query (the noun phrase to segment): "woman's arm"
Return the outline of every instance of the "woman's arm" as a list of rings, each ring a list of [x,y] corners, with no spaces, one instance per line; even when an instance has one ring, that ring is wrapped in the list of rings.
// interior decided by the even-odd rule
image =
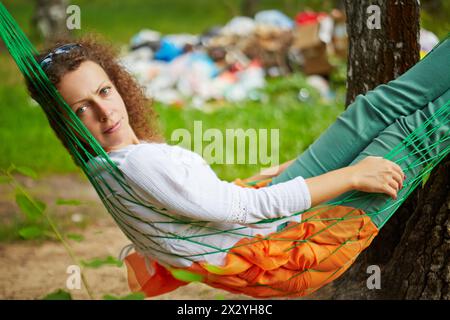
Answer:
[[[394,197],[401,184],[401,169],[393,162],[378,157],[368,157],[357,164],[349,167],[329,172],[320,176],[306,179],[300,176],[277,184],[257,189],[241,187],[233,183],[220,180],[206,162],[190,161],[178,161],[161,147],[148,145],[137,148],[128,154],[127,160],[120,168],[129,179],[145,193],[147,197],[162,205],[171,212],[197,220],[244,224],[248,225],[264,220],[291,216],[295,213],[303,211],[317,204],[332,199],[340,194],[353,189],[370,192],[381,192],[390,194]]]
[[[311,195],[311,207],[333,199],[346,192],[354,190],[383,193],[390,195],[394,199],[396,199],[398,190],[403,187],[404,174],[399,166],[392,162],[382,158],[370,156],[354,165],[328,172],[319,176],[306,179],[305,180]],[[278,166],[274,166],[262,172],[242,181],[249,182],[274,177],[282,173],[296,159],[292,159]]]
[[[227,223],[252,224],[262,220],[289,217],[293,214],[311,208],[311,198],[304,178],[298,177],[278,184],[257,189],[242,187],[234,183],[219,179],[209,165],[197,155],[189,159],[194,153],[186,150],[175,157],[173,153],[175,146],[141,145],[128,153],[126,160],[120,165],[120,169],[140,195],[154,205],[161,208],[165,208],[172,213],[197,220]]]

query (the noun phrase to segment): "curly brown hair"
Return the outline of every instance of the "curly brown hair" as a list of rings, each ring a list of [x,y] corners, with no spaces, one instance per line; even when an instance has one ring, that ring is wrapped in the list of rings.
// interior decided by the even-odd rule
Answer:
[[[76,50],[71,50],[66,53],[53,56],[51,64],[45,69],[45,73],[56,88],[64,75],[77,69],[81,63],[88,60],[96,63],[102,67],[119,92],[125,104],[128,113],[130,125],[138,139],[153,142],[164,142],[164,139],[159,130],[158,116],[151,104],[151,100],[146,97],[142,88],[131,74],[120,65],[117,60],[118,52],[111,44],[107,43],[97,35],[88,35],[76,40],[76,43],[82,45]],[[62,45],[75,42],[73,40],[63,39],[55,41],[52,45],[34,58],[39,62],[48,54]],[[58,128],[58,125],[49,117],[47,117],[50,125],[60,140],[69,152],[70,151],[65,138]],[[38,97],[39,93],[31,82],[27,79],[26,84],[31,96],[34,100],[39,101]],[[84,145],[86,150],[92,150],[89,146]]]

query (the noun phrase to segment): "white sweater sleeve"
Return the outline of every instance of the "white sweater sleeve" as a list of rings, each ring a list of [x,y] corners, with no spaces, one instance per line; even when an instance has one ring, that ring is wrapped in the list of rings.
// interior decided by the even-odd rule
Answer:
[[[257,189],[241,187],[231,182],[220,180],[206,162],[202,163],[189,161],[185,162],[179,161],[172,155],[162,152],[153,148],[142,147],[134,150],[129,153],[121,168],[126,177],[152,198],[165,205],[166,209],[176,214],[198,220],[230,223],[247,224],[255,223],[265,219],[288,217],[295,213],[308,209],[311,205],[311,197],[304,178],[300,177],[278,184]]]

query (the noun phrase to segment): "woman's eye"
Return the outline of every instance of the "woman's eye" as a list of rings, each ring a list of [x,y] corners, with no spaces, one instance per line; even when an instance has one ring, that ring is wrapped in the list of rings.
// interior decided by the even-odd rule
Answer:
[[[76,112],[77,115],[79,115],[85,112],[87,108],[87,106],[83,106],[79,108],[78,108]]]
[[[106,95],[110,92],[111,88],[112,87],[107,86],[109,87],[105,87],[101,90],[101,94],[103,95]]]

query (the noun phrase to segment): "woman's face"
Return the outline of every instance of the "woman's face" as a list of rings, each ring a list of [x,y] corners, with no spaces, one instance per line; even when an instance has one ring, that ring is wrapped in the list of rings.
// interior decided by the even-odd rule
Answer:
[[[90,61],[83,61],[77,69],[66,74],[62,77],[57,87],[63,98],[106,152],[121,148],[130,144],[137,144],[139,141],[130,125],[127,111],[123,100],[119,93],[101,66],[94,62]]]

